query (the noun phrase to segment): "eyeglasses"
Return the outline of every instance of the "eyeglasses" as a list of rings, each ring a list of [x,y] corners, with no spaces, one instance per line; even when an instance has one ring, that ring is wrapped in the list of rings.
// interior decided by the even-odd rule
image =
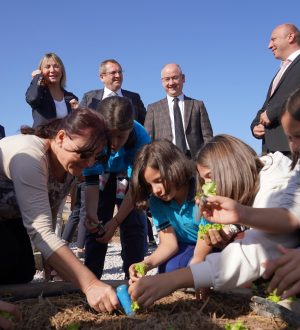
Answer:
[[[112,76],[114,76],[118,74],[118,75],[122,75],[124,71],[122,70],[115,70],[117,71],[106,72],[101,74]]]
[[[75,143],[69,135],[68,136],[69,138],[75,146],[77,148],[72,150],[66,149],[64,146],[64,150],[75,153],[79,155],[80,159],[87,160],[85,159],[90,159],[91,157],[95,155],[95,150],[93,150],[81,151],[80,149]]]
[[[176,82],[178,82],[180,80],[181,76],[182,75],[175,75],[177,76],[169,77],[162,77],[161,80],[165,82],[168,82],[172,80]]]

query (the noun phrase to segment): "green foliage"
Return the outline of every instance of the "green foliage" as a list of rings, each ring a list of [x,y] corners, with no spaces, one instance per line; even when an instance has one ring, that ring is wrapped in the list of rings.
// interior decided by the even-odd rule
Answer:
[[[134,311],[134,312],[139,309],[140,309],[140,307],[136,301],[132,301],[131,306],[132,311]]]
[[[142,276],[145,276],[147,272],[147,267],[145,263],[141,262],[142,263],[137,263],[135,266],[135,268],[136,272]]]
[[[202,190],[204,195],[207,196],[215,196],[216,194],[216,183],[213,181],[209,181],[211,182],[208,182],[202,185]]]
[[[201,190],[201,192],[197,192],[195,198],[196,199],[204,200],[202,199],[209,196],[215,196],[216,194],[216,184],[213,180],[202,185]]]
[[[0,311],[0,316],[8,320],[13,320],[14,317],[12,316],[14,315],[9,312],[5,311]]]
[[[78,323],[73,323],[69,324],[66,328],[66,330],[79,330],[80,328],[80,324]]]
[[[224,227],[223,226],[222,224],[209,223],[205,225],[199,224],[198,237],[199,239],[203,239],[203,235],[207,235],[209,230],[211,229],[220,230]]]
[[[233,324],[227,323],[226,322],[225,329],[226,330],[248,330],[248,328],[244,325],[242,321],[238,321]]]
[[[276,295],[276,290],[277,292],[276,288],[274,291],[269,294],[266,298],[266,299],[275,303],[277,303],[281,300],[281,296]]]

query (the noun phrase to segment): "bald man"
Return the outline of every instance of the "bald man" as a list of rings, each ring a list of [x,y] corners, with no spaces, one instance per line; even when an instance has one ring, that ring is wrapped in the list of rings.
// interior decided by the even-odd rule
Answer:
[[[290,157],[290,152],[287,139],[280,124],[280,119],[284,102],[293,91],[300,87],[300,33],[297,27],[292,24],[283,24],[276,27],[272,32],[268,48],[272,51],[275,58],[281,61],[281,67],[274,77],[269,87],[266,99],[262,107],[258,112],[251,125],[251,130],[254,137],[258,139],[262,139],[262,152],[266,153],[271,152],[280,151]]]
[[[203,101],[190,98],[183,94],[183,85],[185,82],[185,76],[178,64],[171,63],[164,66],[161,71],[161,81],[167,95],[164,99],[148,105],[144,126],[152,140],[159,139],[167,139],[175,144],[190,158],[195,158],[197,152],[204,142],[208,141],[212,137],[213,133],[210,121]],[[180,121],[180,125],[174,117],[174,109],[175,103],[178,110]]]

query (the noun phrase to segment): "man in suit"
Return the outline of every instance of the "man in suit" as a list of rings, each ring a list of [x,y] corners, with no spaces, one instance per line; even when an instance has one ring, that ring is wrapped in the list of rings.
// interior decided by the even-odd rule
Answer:
[[[175,144],[189,157],[195,158],[197,152],[203,143],[209,140],[213,135],[211,124],[205,107],[202,101],[193,99],[183,94],[183,85],[185,81],[185,76],[178,64],[167,64],[162,68],[161,75],[162,84],[167,94],[165,98],[148,106],[144,125],[152,140],[157,139],[166,139],[171,141]],[[176,118],[176,106],[180,114],[181,120],[181,124],[178,124]],[[183,127],[181,130],[179,126]],[[181,138],[183,141],[179,141]]]
[[[146,110],[142,101],[139,94],[125,90],[121,89],[122,84],[123,80],[123,71],[121,66],[116,60],[112,59],[104,60],[100,65],[100,79],[104,85],[104,89],[93,90],[85,93],[80,104],[81,107],[85,107],[90,108],[95,110],[99,102],[103,99],[110,96],[117,96],[126,97],[130,99],[134,107],[135,115],[135,119],[143,125],[145,120]]]
[[[284,103],[293,91],[300,87],[300,33],[297,27],[292,24],[283,24],[275,28],[272,33],[268,48],[272,50],[275,58],[281,60],[281,67],[270,84],[266,99],[262,108],[258,112],[251,125],[251,130],[254,137],[258,139],[262,139],[262,152],[271,152],[280,151],[286,155],[290,155],[288,141],[283,131],[280,120]]]

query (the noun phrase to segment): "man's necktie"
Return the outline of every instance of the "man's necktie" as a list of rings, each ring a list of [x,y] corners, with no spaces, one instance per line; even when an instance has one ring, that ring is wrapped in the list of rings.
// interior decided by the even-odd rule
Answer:
[[[284,73],[287,67],[291,62],[290,60],[285,60],[287,61],[282,61],[281,64],[280,70],[278,72],[273,81],[272,87],[271,94],[272,95]]]
[[[176,96],[173,100],[174,104],[173,106],[174,116],[175,136],[175,142],[178,147],[185,153],[186,153],[187,149],[187,145],[186,145],[184,129],[182,119],[181,113],[178,102],[179,100]]]

